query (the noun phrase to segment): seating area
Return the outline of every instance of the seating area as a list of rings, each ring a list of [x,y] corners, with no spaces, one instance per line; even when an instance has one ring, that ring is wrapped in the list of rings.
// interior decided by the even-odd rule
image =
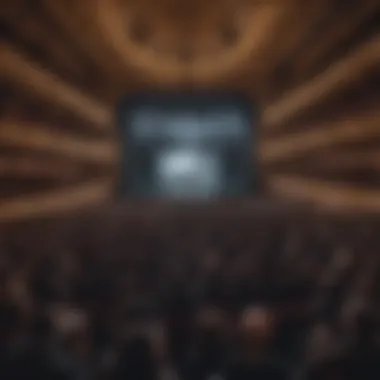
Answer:
[[[220,379],[233,380],[256,379],[379,379],[380,364],[378,360],[380,323],[378,298],[380,290],[380,241],[378,233],[380,221],[375,218],[336,217],[305,212],[300,214],[255,212],[225,214],[216,212],[211,214],[169,213],[165,216],[126,217],[114,216],[89,218],[60,233],[44,228],[21,241],[19,233],[3,237],[0,255],[1,303],[1,349],[7,353],[0,364],[0,379],[184,379]]]

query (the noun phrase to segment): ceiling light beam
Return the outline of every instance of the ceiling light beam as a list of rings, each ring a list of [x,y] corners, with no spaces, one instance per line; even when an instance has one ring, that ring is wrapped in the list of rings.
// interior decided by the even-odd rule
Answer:
[[[75,115],[90,123],[92,127],[102,131],[108,131],[112,123],[112,114],[110,109],[99,102],[91,98],[77,89],[64,82],[59,78],[30,60],[24,57],[10,46],[4,43],[0,44],[0,75],[6,80],[15,84],[27,92],[42,99],[43,101],[56,104]]]
[[[60,182],[66,181],[77,177],[80,172],[80,168],[77,164],[63,160],[49,159],[49,160],[36,157],[30,157],[26,156],[20,157],[6,157],[2,156],[0,159],[0,177],[23,179],[47,179],[56,180]]]
[[[64,156],[68,158],[90,163],[105,164],[114,164],[117,160],[117,149],[113,140],[106,141],[95,139],[84,139],[74,135],[66,133],[49,131],[48,127],[45,128],[40,125],[20,123],[13,121],[2,121],[0,124],[0,144],[4,146],[24,149],[28,149],[60,156]]]
[[[275,130],[285,124],[290,120],[308,109],[325,101],[329,97],[342,91],[354,83],[372,69],[374,69],[380,65],[380,34],[377,34],[368,41],[331,66],[324,72],[305,84],[291,91],[280,100],[266,108],[263,113],[263,127],[269,131]]]
[[[323,210],[328,211],[370,213],[380,213],[380,191],[366,188],[355,187],[349,184],[337,183],[327,181],[302,178],[294,176],[274,174],[268,177],[267,185],[270,192],[276,196],[292,200],[305,201],[313,204]]]
[[[297,75],[298,79],[304,78],[316,68],[326,56],[345,41],[353,36],[357,31],[375,12],[379,10],[379,2],[376,0],[361,1],[356,8],[345,15],[343,15],[339,20],[339,22],[334,21],[330,27],[325,29],[322,35],[306,48],[301,51],[298,57],[294,57],[294,71]]]
[[[268,139],[264,140],[260,147],[260,157],[263,164],[270,164],[285,160],[293,159],[309,152],[343,143],[348,143],[358,141],[364,141],[373,137],[380,137],[380,113],[377,111],[370,114],[353,117],[346,115],[344,120],[333,121],[324,125],[318,125],[304,132],[294,134],[279,138]]]
[[[106,179],[93,180],[94,181],[69,187],[37,194],[35,195],[22,196],[11,198],[4,198],[0,199],[0,223],[10,222],[14,222],[27,219],[57,216],[61,214],[65,214],[106,202],[112,193],[112,184],[110,180]]]

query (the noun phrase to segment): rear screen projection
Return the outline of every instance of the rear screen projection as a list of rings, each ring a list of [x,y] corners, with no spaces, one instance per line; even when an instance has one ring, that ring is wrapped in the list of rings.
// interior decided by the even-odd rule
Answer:
[[[121,103],[118,110],[118,120],[124,159],[120,176],[120,194],[134,197],[185,200],[244,196],[250,194],[256,188],[253,173],[254,163],[252,152],[252,129],[255,125],[254,113],[249,102],[239,97],[216,94],[166,94],[142,95],[126,98]]]

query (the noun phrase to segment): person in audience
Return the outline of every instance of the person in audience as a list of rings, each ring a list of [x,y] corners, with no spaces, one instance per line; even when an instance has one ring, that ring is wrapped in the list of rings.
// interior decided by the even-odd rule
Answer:
[[[44,314],[39,314],[34,317],[30,326],[26,341],[22,347],[20,347],[15,356],[13,363],[12,373],[10,379],[19,380],[55,380],[69,380],[74,379],[73,374],[70,369],[66,364],[66,358],[62,358],[61,353],[58,346],[54,340],[51,323],[48,317]]]
[[[23,318],[19,308],[11,301],[3,298],[0,303],[0,379],[10,379],[14,378],[15,370],[17,370],[19,350],[22,343],[22,332]]]
[[[333,357],[321,363],[308,369],[306,380],[348,380],[349,372],[348,368],[349,366],[349,362],[348,358],[344,357]]]
[[[115,372],[114,379],[119,380],[129,379],[134,380],[156,380],[158,376],[157,369],[155,366],[153,353],[148,341],[145,337],[137,336],[125,342],[122,348]]]
[[[228,359],[227,344],[225,334],[225,317],[220,309],[213,307],[202,306],[195,317],[195,321],[196,331],[189,346],[185,364],[182,376],[185,380],[195,379],[206,380],[216,377],[220,377],[224,373],[226,363]]]
[[[288,370],[282,363],[277,361],[270,351],[272,336],[274,330],[273,321],[273,317],[269,311],[263,307],[249,307],[243,314],[240,323],[242,338],[242,351],[235,363],[228,369],[226,379],[229,380],[247,380],[251,379],[270,380],[285,380],[288,375]]]
[[[380,348],[376,339],[376,333],[377,327],[373,315],[369,314],[368,311],[360,314],[357,318],[357,324],[356,339],[352,348],[350,355],[349,373],[348,380],[358,380],[363,379],[374,380],[380,378]]]

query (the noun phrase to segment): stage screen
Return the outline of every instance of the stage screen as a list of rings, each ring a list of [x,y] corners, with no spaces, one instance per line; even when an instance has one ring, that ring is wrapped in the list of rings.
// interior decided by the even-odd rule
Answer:
[[[243,98],[222,94],[166,94],[161,94],[126,97],[121,103],[118,110],[118,120],[122,150],[124,157],[120,175],[120,194],[124,196],[184,200],[191,200],[243,196],[252,193],[256,186],[254,179],[255,163],[253,155],[253,129],[257,123],[251,104]]]

